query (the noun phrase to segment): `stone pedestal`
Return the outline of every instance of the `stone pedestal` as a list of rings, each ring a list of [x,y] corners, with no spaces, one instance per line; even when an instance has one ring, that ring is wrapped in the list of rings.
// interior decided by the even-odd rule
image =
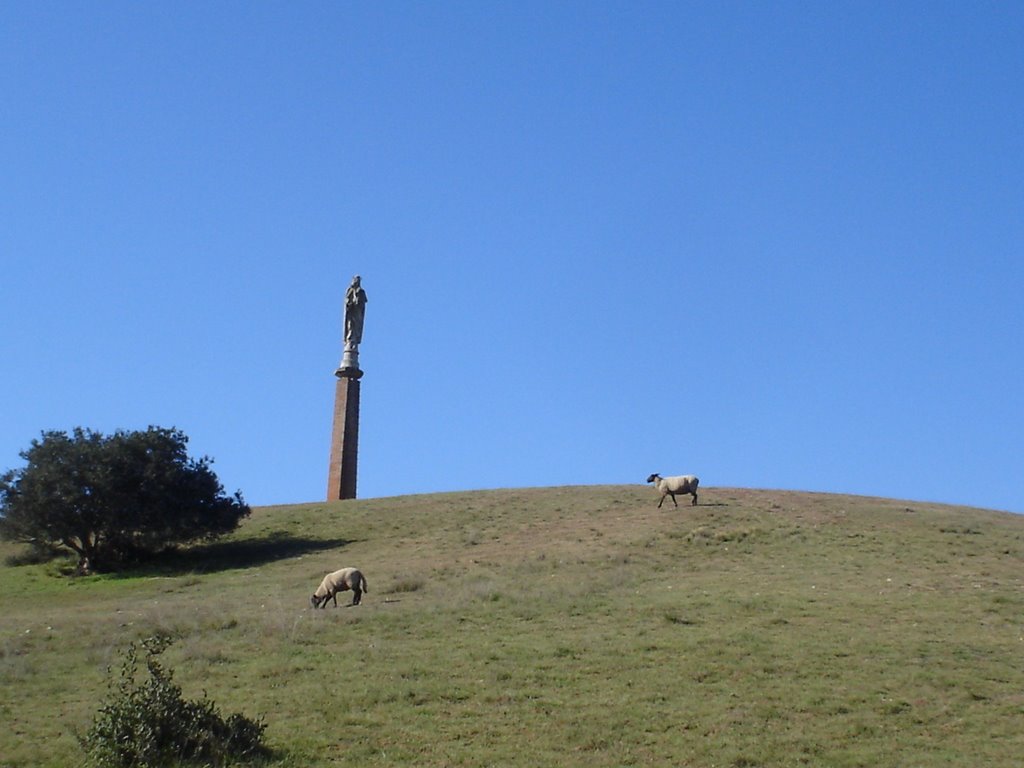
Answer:
[[[363,374],[359,369],[358,350],[358,345],[351,342],[346,342],[344,348],[343,357],[336,375],[340,376],[345,375],[352,375],[357,379]]]
[[[337,379],[328,482],[327,500],[356,499],[360,386],[361,371],[356,367],[344,367],[345,360],[336,372]]]

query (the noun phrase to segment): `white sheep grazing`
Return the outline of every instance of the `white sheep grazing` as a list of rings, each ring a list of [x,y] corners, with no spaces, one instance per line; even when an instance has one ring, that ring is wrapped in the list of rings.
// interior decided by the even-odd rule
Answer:
[[[666,495],[672,497],[674,505],[678,507],[675,496],[677,494],[692,494],[692,505],[697,505],[698,501],[697,489],[699,484],[699,479],[694,475],[677,476],[662,478],[658,473],[653,473],[646,479],[648,483],[654,482],[656,490],[662,494],[658,505],[660,509]]]
[[[326,607],[327,600],[333,600],[335,607],[337,607],[336,593],[351,589],[353,593],[351,606],[359,605],[363,592],[368,592],[367,582],[362,574],[358,569],[349,567],[338,570],[325,576],[316,591],[310,599],[311,606],[315,608]]]

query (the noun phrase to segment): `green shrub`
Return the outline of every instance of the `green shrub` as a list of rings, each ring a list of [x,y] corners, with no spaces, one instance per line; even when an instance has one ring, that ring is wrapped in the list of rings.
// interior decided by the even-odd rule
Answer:
[[[182,699],[181,688],[172,682],[172,673],[159,663],[158,658],[171,643],[170,637],[160,635],[141,640],[149,678],[138,683],[138,646],[133,642],[125,652],[119,680],[110,672],[110,699],[99,711],[89,732],[79,740],[91,764],[101,768],[144,768],[181,763],[200,763],[204,765],[221,766],[236,760],[249,760],[267,755],[261,739],[266,725],[236,713],[224,720],[211,700],[189,701]]]

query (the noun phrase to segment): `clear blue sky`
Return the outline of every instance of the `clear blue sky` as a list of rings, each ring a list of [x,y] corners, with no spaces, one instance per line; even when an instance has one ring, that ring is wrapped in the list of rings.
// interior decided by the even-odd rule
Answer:
[[[222,483],[255,506],[324,499],[336,368],[340,359],[343,291],[357,272],[369,296],[363,340],[360,497],[513,486],[642,483],[649,473],[697,473],[705,486],[769,487],[940,501],[1024,512],[1024,4],[1008,2],[474,2],[259,3],[9,2],[0,6],[0,469],[22,467],[18,453],[45,429],[178,427],[189,435],[192,454],[211,456]]]

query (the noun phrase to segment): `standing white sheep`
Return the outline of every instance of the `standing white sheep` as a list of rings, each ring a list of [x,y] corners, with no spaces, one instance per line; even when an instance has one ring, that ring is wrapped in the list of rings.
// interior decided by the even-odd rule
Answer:
[[[661,495],[658,508],[662,506],[665,496],[671,496],[674,504],[677,508],[676,494],[692,494],[692,505],[697,505],[698,501],[697,489],[699,484],[699,478],[693,475],[675,476],[663,478],[657,473],[653,473],[648,477],[646,482],[655,484],[655,488]]]
[[[311,607],[316,608],[326,608],[327,601],[332,599],[336,608],[337,606],[336,593],[351,589],[353,591],[352,606],[359,605],[363,592],[368,592],[367,582],[361,572],[356,568],[348,567],[328,574],[324,577],[316,591],[310,599]]]

